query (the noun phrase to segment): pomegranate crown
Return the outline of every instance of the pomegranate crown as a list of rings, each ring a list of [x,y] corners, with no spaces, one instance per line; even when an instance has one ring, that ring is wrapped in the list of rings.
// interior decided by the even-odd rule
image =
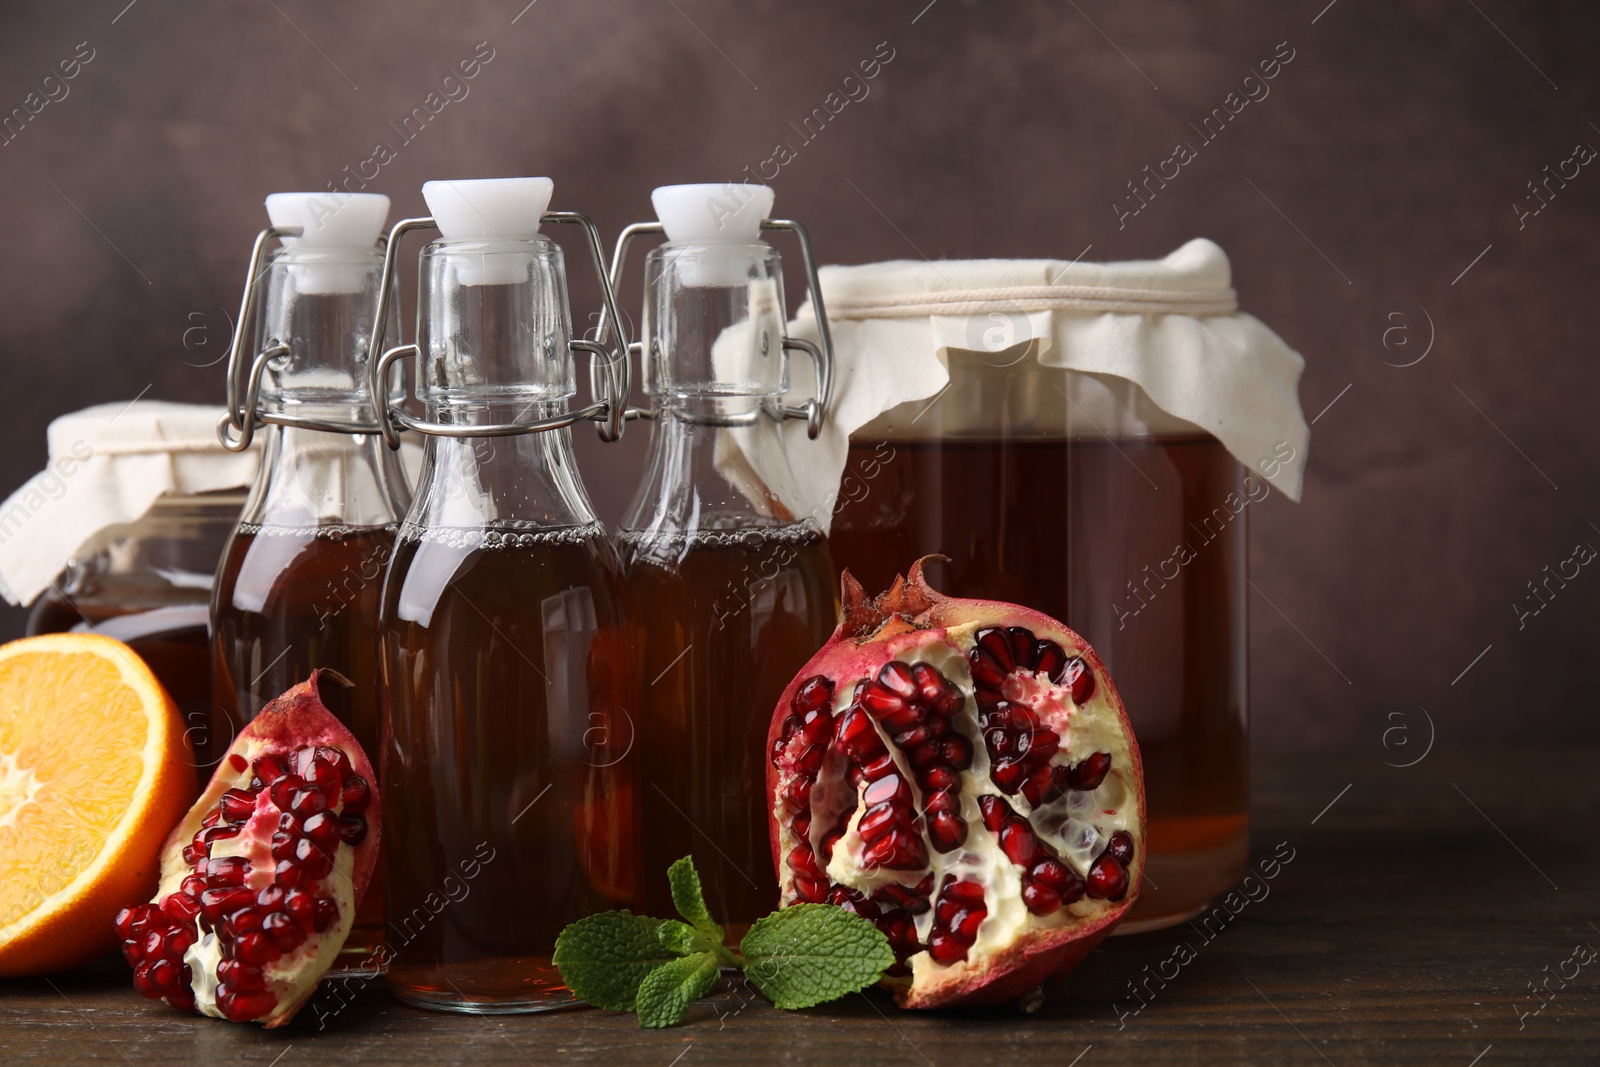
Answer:
[[[950,561],[945,555],[931,554],[914,562],[905,576],[897,575],[889,589],[876,597],[869,597],[861,585],[846,568],[841,575],[841,616],[836,638],[848,638],[862,644],[914,630],[927,628],[924,616],[937,604],[948,599],[928,585],[924,576],[924,566],[931,559]]]

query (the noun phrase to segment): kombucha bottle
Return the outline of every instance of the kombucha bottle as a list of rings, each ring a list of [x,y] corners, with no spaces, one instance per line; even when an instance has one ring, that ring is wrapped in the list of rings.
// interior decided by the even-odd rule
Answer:
[[[377,434],[365,365],[385,257],[378,242],[388,210],[388,197],[373,194],[279,193],[266,198],[272,226],[257,242],[238,326],[241,338],[254,320],[256,344],[245,351],[237,337],[229,366],[229,413],[220,431],[228,448],[245,448],[259,423],[265,426],[260,471],[218,567],[210,608],[216,720],[210,733],[212,759],[218,759],[238,732],[266,703],[320,667],[333,668],[353,684],[325,687],[328,704],[372,757],[378,753],[379,713],[375,624],[383,574],[409,494],[398,459]],[[352,967],[382,941],[382,884],[375,880],[363,901],[340,961]],[[263,260],[261,251],[274,234],[282,245]]]
[[[423,470],[386,579],[379,620],[385,720],[380,775],[386,822],[388,983],[399,999],[421,1007],[472,1013],[531,1012],[575,1004],[550,959],[564,925],[596,911],[634,905],[639,874],[634,766],[635,671],[628,642],[617,554],[594,514],[575,467],[569,425],[579,419],[605,417],[614,433],[620,427],[627,380],[621,369],[607,399],[574,411],[574,350],[599,346],[572,340],[561,249],[539,231],[541,221],[581,221],[598,265],[598,238],[587,219],[567,213],[544,214],[553,188],[547,178],[429,182],[422,188],[440,235],[421,252],[417,343],[384,353],[377,376],[398,356],[414,356],[420,420],[394,408],[384,416],[425,435]],[[428,221],[412,220],[390,234],[391,255],[405,227]]]
[[[653,426],[647,471],[619,535],[643,684],[638,732],[650,763],[642,772],[645,870],[653,875],[684,854],[693,854],[710,908],[734,939],[778,904],[765,806],[766,738],[774,707],[787,683],[828,638],[837,620],[837,580],[826,537],[815,513],[797,513],[779,498],[794,500],[780,434],[787,375],[780,255],[759,236],[774,195],[763,186],[675,186],[656,189],[653,199],[668,241],[646,257],[642,348]],[[652,877],[645,885],[648,914],[674,914],[666,880]],[[747,449],[763,450],[762,476],[738,457]]]

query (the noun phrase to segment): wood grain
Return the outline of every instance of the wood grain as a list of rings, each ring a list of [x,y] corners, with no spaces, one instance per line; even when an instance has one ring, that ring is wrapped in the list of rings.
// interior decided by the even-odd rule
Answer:
[[[1600,962],[1587,966],[1520,1026],[1517,1011],[1537,1007],[1526,986],[1556,971],[1579,942],[1599,946],[1600,796],[1594,777],[1596,752],[1435,754],[1413,768],[1395,769],[1376,760],[1262,759],[1256,774],[1254,856],[1263,861],[1284,841],[1294,856],[1271,880],[1251,885],[1255,896],[1219,934],[1191,926],[1108,941],[1036,1013],[904,1013],[876,992],[801,1013],[781,1013],[723,986],[694,1008],[685,1027],[668,1031],[640,1031],[631,1017],[584,1009],[541,1016],[471,1018],[430,1013],[399,1005],[374,984],[341,1007],[326,988],[289,1028],[274,1033],[179,1015],[133,994],[124,967],[112,960],[63,976],[0,983],[0,1062],[15,1067],[91,1064],[504,1064],[572,1063],[605,1065],[790,1064],[934,1065],[1291,1064],[1439,1063],[1459,1065],[1594,1063],[1600,1044]],[[1127,990],[1173,958],[1180,943],[1194,955],[1141,1009]]]

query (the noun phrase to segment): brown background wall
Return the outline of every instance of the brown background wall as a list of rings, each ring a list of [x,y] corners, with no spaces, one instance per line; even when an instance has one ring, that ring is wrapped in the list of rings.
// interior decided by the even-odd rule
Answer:
[[[1599,147],[1600,8],[1580,1],[1513,4],[1509,0],[1079,3],[897,0],[876,3],[703,0],[519,0],[219,3],[101,0],[88,4],[7,3],[0,15],[0,111],[10,111],[83,41],[94,58],[0,155],[5,231],[0,267],[0,355],[4,368],[0,490],[40,468],[47,420],[68,409],[136,396],[217,401],[224,333],[266,192],[323,186],[388,140],[399,152],[370,187],[395,199],[394,217],[422,211],[419,183],[433,177],[551,174],[560,206],[589,211],[608,234],[648,213],[648,189],[664,182],[733,179],[787,141],[799,150],[775,181],[781,213],[808,220],[825,261],[988,256],[1124,258],[1160,256],[1195,234],[1216,238],[1231,254],[1242,302],[1308,357],[1301,403],[1316,421],[1304,504],[1275,496],[1253,514],[1252,673],[1256,739],[1265,745],[1378,749],[1389,713],[1428,708],[1441,744],[1600,741],[1591,677],[1600,578],[1586,569],[1521,631],[1511,604],[1582,540],[1600,547],[1593,286],[1600,175],[1588,166],[1520,229],[1512,205],[1582,140]],[[1214,143],[1123,227],[1111,208],[1146,164],[1155,164],[1283,41],[1295,57]],[[583,433],[579,458],[603,516],[614,520],[632,492],[645,435],[608,450]],[[862,102],[849,104],[809,145],[792,128],[883,42],[894,52]],[[494,54],[468,89],[403,148],[392,129],[484,41]],[[1385,326],[1409,326],[1410,347],[1384,348]]]

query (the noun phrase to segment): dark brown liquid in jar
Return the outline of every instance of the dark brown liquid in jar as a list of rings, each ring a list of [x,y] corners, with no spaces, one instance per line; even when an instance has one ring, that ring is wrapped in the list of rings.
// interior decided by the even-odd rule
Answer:
[[[778,904],[766,807],[767,736],[777,701],[795,674],[824,643],[837,622],[837,581],[828,543],[814,524],[799,523],[786,526],[697,531],[649,540],[649,534],[627,531],[618,538],[628,575],[627,600],[642,665],[643,691],[638,735],[644,760],[645,909],[650,915],[676,915],[664,873],[675,859],[692,854],[712,913],[734,939]]]
[[[923,555],[942,552],[950,562],[931,561],[927,572],[932,586],[949,595],[1004,600],[1034,607],[1062,620],[1091,642],[1113,674],[1139,741],[1146,775],[1149,855],[1146,880],[1129,922],[1162,925],[1192,912],[1243,876],[1248,846],[1248,773],[1245,570],[1247,492],[1242,468],[1219,442],[1204,435],[1117,439],[1035,439],[853,440],[846,472],[857,472],[858,492],[844,493],[830,533],[835,557],[874,593]],[[1257,496],[1266,487],[1252,478]]]
[[[385,595],[382,659],[389,714],[382,748],[389,902],[388,983],[401,999],[426,1006],[469,1011],[535,1010],[575,1003],[550,961],[556,937],[569,922],[598,911],[635,906],[639,880],[635,716],[636,675],[623,618],[617,558],[600,525],[553,528],[403,528]]]

